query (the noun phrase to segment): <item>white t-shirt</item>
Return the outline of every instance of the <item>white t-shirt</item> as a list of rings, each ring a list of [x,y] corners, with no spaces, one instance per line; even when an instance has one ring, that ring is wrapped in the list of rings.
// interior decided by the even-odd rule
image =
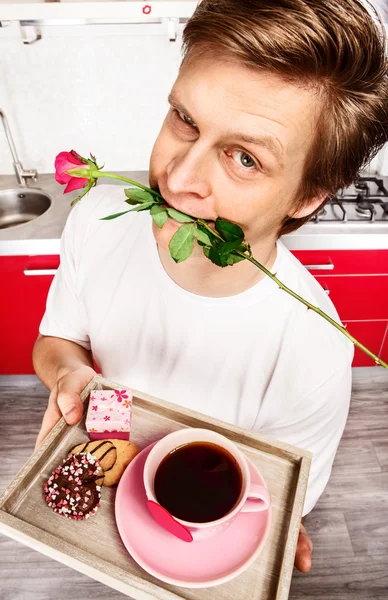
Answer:
[[[335,454],[347,420],[351,389],[351,366],[354,350],[352,343],[324,319],[282,290],[268,276],[243,293],[223,298],[203,297],[183,290],[166,273],[161,263],[152,231],[152,220],[148,212],[134,212],[111,221],[101,221],[100,218],[127,209],[122,186],[103,185],[95,188],[77,204],[70,214],[61,241],[61,263],[49,292],[46,311],[40,327],[41,334],[71,340],[92,351],[104,377],[158,397],[312,451],[313,459],[303,515],[311,511],[328,482]],[[279,240],[276,261],[271,270],[288,287],[339,321],[337,311],[318,283]]]

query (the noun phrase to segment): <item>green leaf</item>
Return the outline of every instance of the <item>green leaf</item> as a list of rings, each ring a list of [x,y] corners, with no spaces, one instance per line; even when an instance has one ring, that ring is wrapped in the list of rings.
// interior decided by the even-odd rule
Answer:
[[[99,219],[100,220],[111,220],[121,216],[131,211],[129,210],[127,211],[126,211],[110,215],[106,217]]]
[[[144,203],[153,202],[153,195],[145,190],[134,188],[128,188],[124,190],[127,199],[125,202],[132,205]]]
[[[210,249],[208,258],[215,264],[220,267],[224,267],[228,265],[227,260],[227,254],[226,256],[221,254],[220,251],[219,246],[218,244],[214,244]]]
[[[225,241],[230,242],[238,239],[241,243],[244,239],[244,233],[242,229],[237,225],[228,221],[218,218],[215,222],[215,227],[217,231],[221,234]]]
[[[195,220],[191,217],[173,208],[169,207],[167,207],[167,211],[170,217],[181,223],[190,223],[194,221]]]
[[[170,254],[176,263],[182,262],[188,258],[191,254],[193,249],[194,243],[194,226],[191,222],[190,224],[181,225],[171,239],[169,245]]]
[[[130,205],[136,205],[141,204],[141,202],[135,199],[126,199],[125,202],[126,203]]]
[[[207,259],[208,257],[209,259],[210,248],[208,247],[203,247],[203,252]]]
[[[233,240],[235,241],[222,242],[218,244],[219,252],[222,256],[227,256],[234,250],[235,250],[241,246],[241,242],[239,239]]]
[[[166,208],[157,204],[154,204],[151,209],[150,213],[154,221],[159,228],[162,228],[163,226],[166,222],[168,218],[168,214]]]
[[[207,231],[202,228],[201,229],[199,225],[196,226],[194,230],[194,235],[197,239],[198,241],[207,246],[209,246],[212,244],[212,240],[210,236]]]
[[[244,260],[244,257],[236,255],[237,254],[231,253],[227,256],[227,263],[228,265],[232,265]]]
[[[235,263],[245,259],[234,255],[233,251],[241,248],[241,242],[238,238],[233,241],[227,242],[218,242],[217,240],[213,240],[212,246],[209,250],[208,258],[215,264],[219,266],[224,267]]]
[[[242,246],[240,240],[236,239],[236,240],[229,242],[220,242],[214,241],[211,248],[209,249],[208,258],[215,264],[219,266],[223,267],[237,263],[245,259],[233,253],[234,250],[238,249],[240,250]]]
[[[139,212],[140,211],[147,210],[151,207],[155,205],[156,204],[152,201],[150,202],[146,202],[136,206],[128,211],[129,212],[135,211]]]

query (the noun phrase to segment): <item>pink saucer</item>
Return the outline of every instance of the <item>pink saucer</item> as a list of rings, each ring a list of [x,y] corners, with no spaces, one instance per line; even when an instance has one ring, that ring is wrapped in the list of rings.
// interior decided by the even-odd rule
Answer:
[[[263,512],[240,513],[233,523],[224,531],[211,539],[188,543],[170,534],[155,521],[148,508],[143,481],[143,469],[145,461],[154,444],[151,444],[139,453],[130,463],[122,476],[117,490],[115,508],[117,526],[124,545],[132,557],[145,571],[164,582],[183,587],[195,588],[210,587],[224,583],[239,575],[251,565],[262,550],[269,533],[271,522],[271,507]],[[248,458],[252,482],[266,484]]]

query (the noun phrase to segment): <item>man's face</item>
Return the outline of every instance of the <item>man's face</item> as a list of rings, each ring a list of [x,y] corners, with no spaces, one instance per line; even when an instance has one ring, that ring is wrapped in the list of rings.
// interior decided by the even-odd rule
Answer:
[[[207,57],[184,66],[173,87],[169,100],[171,105],[154,146],[150,161],[150,187],[159,190],[169,205],[185,213],[213,221],[218,217],[237,223],[245,231],[245,238],[252,246],[263,241],[275,240],[281,223],[286,215],[294,216],[295,195],[300,185],[305,159],[313,141],[318,105],[312,92],[299,88],[268,72],[259,73],[251,71],[237,63]],[[161,230],[154,224],[154,234],[158,244],[165,249],[179,225],[170,218]],[[315,207],[312,203],[307,213],[312,213]]]

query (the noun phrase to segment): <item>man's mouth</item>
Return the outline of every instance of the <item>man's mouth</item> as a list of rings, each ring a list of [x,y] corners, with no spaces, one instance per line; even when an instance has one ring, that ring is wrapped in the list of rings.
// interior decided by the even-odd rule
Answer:
[[[162,206],[166,208],[171,208],[186,215],[190,217],[194,220],[200,219],[205,221],[209,224],[213,226],[214,226],[214,221],[209,219],[202,216],[190,214],[191,213],[187,212],[180,207],[174,205],[166,200],[165,196],[162,195],[158,188],[155,190],[162,196],[163,200]],[[169,218],[176,222],[177,222],[174,218],[169,215]],[[181,224],[183,223],[178,222]]]
[[[215,221],[214,217],[212,218],[203,216],[203,214],[193,214],[185,210],[180,206],[178,202],[171,201],[160,189],[159,185],[155,185],[155,187],[152,187],[163,199],[162,207],[171,208],[186,215],[194,220],[200,219],[206,222],[208,226],[209,226],[215,229]],[[182,226],[183,223],[175,219],[169,215],[169,220]]]

